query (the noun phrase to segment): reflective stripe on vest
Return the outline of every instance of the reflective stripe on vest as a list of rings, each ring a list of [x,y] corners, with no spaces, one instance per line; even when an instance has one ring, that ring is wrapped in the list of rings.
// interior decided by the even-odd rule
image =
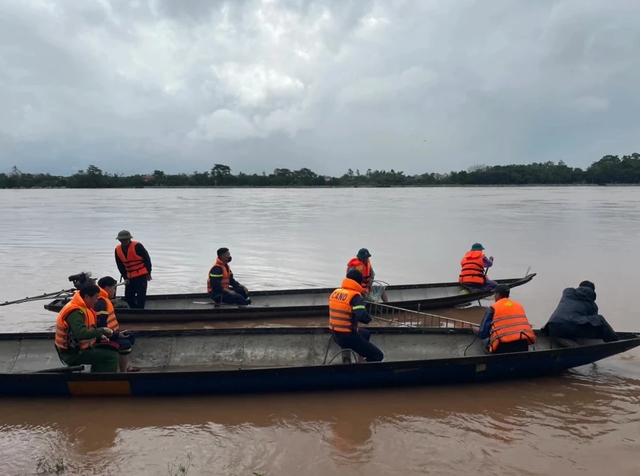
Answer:
[[[489,351],[494,353],[500,344],[526,339],[529,345],[533,345],[536,340],[535,334],[526,316],[523,306],[517,302],[504,298],[491,305],[494,310],[494,317],[492,323],[489,344]]]
[[[485,274],[484,263],[483,258],[485,254],[481,251],[468,251],[461,261],[460,264],[462,268],[459,277],[459,283],[464,284],[485,284],[487,278]]]
[[[218,258],[215,263],[211,270],[217,266],[220,266],[222,270],[222,274],[212,274],[210,270],[209,276],[207,280],[207,292],[210,293],[212,292],[211,279],[217,279],[222,278],[221,282],[223,289],[228,289],[230,286],[230,277],[232,273],[230,268],[229,268]]]
[[[355,269],[361,272],[363,276],[362,286],[364,292],[370,292],[370,281],[371,267],[370,260],[367,260],[366,264],[357,258],[351,259],[347,265],[347,274],[351,269]]]
[[[62,350],[66,350],[70,348],[78,348],[82,350],[89,348],[95,342],[95,338],[83,340],[75,339],[72,335],[71,330],[66,320],[67,316],[74,311],[80,311],[84,315],[85,321],[85,325],[89,331],[96,329],[96,313],[91,309],[87,309],[85,302],[80,296],[78,291],[76,291],[70,302],[65,305],[58,314],[56,325],[55,341],[54,343],[56,347]]]
[[[116,316],[115,309],[106,291],[101,288],[100,295],[100,300],[104,301],[106,305],[107,309],[106,311],[100,311],[96,313],[97,317],[100,316],[106,316],[106,326],[113,330],[115,332],[119,332],[119,324]]]
[[[125,257],[121,244],[117,246],[116,251],[118,257],[123,263],[127,272],[127,278],[130,279],[149,274],[144,262],[143,258],[139,256],[135,250],[135,246],[140,242],[135,241],[131,241]]]

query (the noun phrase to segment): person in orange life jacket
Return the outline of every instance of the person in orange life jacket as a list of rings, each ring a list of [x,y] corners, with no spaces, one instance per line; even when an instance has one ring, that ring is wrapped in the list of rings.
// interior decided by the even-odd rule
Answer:
[[[367,248],[361,248],[354,259],[353,257],[347,264],[347,273],[353,269],[357,270],[363,275],[363,292],[365,296],[371,291],[371,286],[375,277],[375,273],[371,265],[370,259],[371,255]],[[387,303],[388,298],[385,290],[381,296],[382,302]]]
[[[138,367],[129,366],[129,356],[135,341],[135,336],[128,331],[120,329],[115,310],[111,301],[116,295],[116,288],[117,282],[112,276],[105,276],[98,281],[98,285],[101,289],[99,298],[94,308],[97,316],[97,323],[98,327],[108,327],[114,331],[113,335],[108,339],[118,344],[119,362],[120,372],[134,372],[142,370]]]
[[[106,349],[94,347],[100,342],[108,342],[108,337],[113,334],[112,328],[104,327],[97,327],[94,306],[99,298],[100,288],[96,285],[90,282],[84,284],[73,296],[70,302],[65,305],[59,313],[56,321],[55,347],[62,361],[69,366],[91,365],[91,373],[110,372],[116,372],[118,367],[117,354],[115,347]]]
[[[121,230],[116,238],[120,243],[115,250],[115,260],[121,276],[121,280],[125,279],[125,299],[130,308],[135,308],[144,309],[145,305],[148,283],[151,279],[152,264],[148,253],[144,246],[140,243],[132,240],[132,236],[130,232],[126,230]]]
[[[329,300],[329,328],[331,329],[334,341],[343,349],[350,349],[363,358],[368,362],[381,362],[384,358],[384,353],[376,346],[370,342],[370,333],[367,329],[359,328],[358,323],[368,324],[372,319],[366,309],[362,294],[362,286],[363,276],[358,270],[352,269],[347,273],[346,277],[342,282],[342,286],[332,293]]]
[[[488,279],[485,269],[492,267],[494,260],[493,256],[487,258],[483,251],[485,248],[479,243],[474,243],[469,251],[464,256],[460,263],[461,267],[461,271],[459,277],[459,283],[465,286],[479,290],[494,290],[498,284],[494,281]]]
[[[510,299],[510,290],[508,286],[501,284],[496,287],[494,298],[495,302],[488,309],[479,328],[473,328],[479,339],[488,339],[487,344],[489,353],[494,354],[513,352],[524,352],[528,350],[528,346],[534,344],[536,340],[535,334],[526,316],[523,306],[519,303]]]
[[[240,306],[247,306],[252,303],[247,288],[243,285],[236,281],[228,264],[233,260],[228,248],[222,247],[217,250],[217,259],[214,265],[209,272],[209,276],[207,280],[207,291],[214,302],[219,303],[234,304]]]

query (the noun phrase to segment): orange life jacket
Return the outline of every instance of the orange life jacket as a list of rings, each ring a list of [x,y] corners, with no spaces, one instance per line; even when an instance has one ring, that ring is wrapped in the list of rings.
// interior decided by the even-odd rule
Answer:
[[[136,241],[131,241],[127,250],[126,258],[125,256],[121,244],[116,247],[116,252],[118,257],[123,263],[127,272],[127,279],[131,279],[148,274],[150,274],[145,265],[143,258],[139,256],[135,250],[135,246],[139,243]]]
[[[228,268],[218,257],[215,263],[211,270],[216,266],[220,266],[222,270],[222,274],[212,274],[210,270],[209,276],[207,279],[207,293],[212,293],[211,278],[222,278],[221,282],[223,289],[228,289],[230,285],[230,277],[232,273],[230,267]]]
[[[347,267],[347,274],[351,268],[354,268],[362,273],[363,277],[362,287],[364,292],[370,292],[371,288],[370,289],[371,282],[370,284],[371,267],[370,260],[367,259],[366,264],[357,258],[353,258],[348,262]]]
[[[536,341],[536,337],[532,327],[527,319],[525,311],[522,305],[507,298],[503,298],[491,305],[494,311],[494,315],[491,327],[489,345],[489,350],[492,354],[501,343],[506,343],[524,339],[528,341],[529,345],[533,345]]]
[[[363,288],[358,283],[351,279],[343,279],[341,288],[334,290],[329,299],[329,328],[335,332],[350,333],[357,332],[358,328],[358,323],[354,318],[354,310],[351,304],[352,298],[356,296],[362,296]]]
[[[484,253],[479,250],[467,252],[460,263],[462,268],[459,277],[459,283],[464,284],[475,284],[482,285],[486,283],[487,275],[486,277],[484,266]]]
[[[87,309],[85,301],[81,298],[79,291],[75,291],[72,300],[64,306],[59,313],[57,318],[55,338],[55,346],[62,350],[66,350],[70,347],[76,348],[77,347],[81,350],[87,349],[94,343],[96,339],[77,340],[72,337],[70,328],[66,320],[67,316],[74,311],[79,310],[84,316],[87,329],[92,330],[96,329],[96,315],[94,309]]]
[[[105,311],[101,311],[96,313],[97,316],[106,315],[106,326],[113,330],[115,332],[119,332],[119,324],[116,317],[115,309],[109,297],[108,293],[104,289],[100,288],[99,300],[104,300],[106,304],[107,310]]]

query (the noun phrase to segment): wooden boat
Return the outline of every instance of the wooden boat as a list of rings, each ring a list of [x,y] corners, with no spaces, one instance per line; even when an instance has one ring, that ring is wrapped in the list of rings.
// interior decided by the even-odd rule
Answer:
[[[618,333],[620,341],[605,343],[600,340],[558,341],[537,333],[537,342],[528,352],[489,355],[470,329],[450,328],[370,328],[372,341],[385,352],[385,361],[377,363],[344,363],[343,359],[351,359],[351,351],[341,351],[326,328],[296,327],[292,328],[212,329],[140,332],[130,360],[144,369],[140,372],[91,374],[82,367],[61,367],[53,343],[54,333],[16,334],[0,334],[0,396],[77,396],[92,395],[115,396],[141,396],[249,393],[254,392],[336,390],[349,388],[452,384],[534,377],[559,373],[565,370],[595,362],[640,346],[640,335],[636,333]]]
[[[144,309],[117,308],[117,315],[119,323],[139,323],[178,322],[221,320],[277,318],[302,318],[326,316],[328,312],[328,298],[335,288],[306,288],[302,289],[251,291],[252,305],[244,308],[231,305],[215,305],[207,293],[149,295]],[[386,290],[390,305],[411,310],[421,310],[453,307],[473,302],[493,295],[490,291],[470,291],[456,282],[448,283],[417,284],[388,286]],[[535,277],[537,273],[532,273],[520,278],[504,279],[496,281],[513,288],[526,284]],[[44,305],[45,309],[58,313],[69,299],[69,294]]]

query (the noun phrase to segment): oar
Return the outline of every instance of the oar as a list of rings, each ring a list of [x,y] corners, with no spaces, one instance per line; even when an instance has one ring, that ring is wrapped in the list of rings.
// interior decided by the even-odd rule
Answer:
[[[0,303],[0,306],[3,306],[28,302],[46,299],[59,296],[65,293],[70,293],[75,291],[75,289],[70,289],[66,290],[62,290],[57,292],[46,293],[42,295],[31,297],[27,297],[13,301],[7,301],[3,303]]]

